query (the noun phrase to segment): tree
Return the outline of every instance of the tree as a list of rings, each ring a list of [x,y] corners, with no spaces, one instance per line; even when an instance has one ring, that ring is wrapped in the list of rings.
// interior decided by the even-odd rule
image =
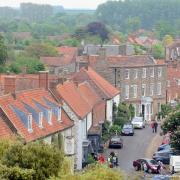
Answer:
[[[141,21],[139,17],[131,17],[127,19],[125,23],[126,23],[127,31],[128,32],[130,33],[138,30],[139,28],[140,30],[141,22]]]
[[[99,35],[103,43],[107,38],[108,40],[108,35],[109,33],[105,25],[106,24],[104,24],[100,22],[91,22],[93,23],[89,23],[86,28],[87,33],[89,33],[91,35]]]
[[[7,51],[7,47],[5,45],[3,37],[0,35],[0,63],[1,65],[5,63],[6,61],[8,56]]]
[[[177,129],[180,125],[180,120],[179,122],[180,116],[180,110],[177,110],[177,111],[169,113],[169,114],[166,118],[164,124],[163,122],[162,129],[164,133],[167,133],[169,131],[173,132],[177,130]]]
[[[156,44],[152,46],[152,54],[155,59],[160,59],[164,58],[165,55],[164,48],[162,45],[163,44],[158,43],[160,44]]]
[[[12,62],[9,66],[9,71],[17,74],[22,72],[23,69],[26,69],[26,72],[30,74],[33,74],[38,72],[41,71],[45,70],[45,66],[44,65],[39,59],[32,57],[22,55],[18,55],[17,57],[16,55],[15,61]]]
[[[118,125],[122,127],[124,124],[125,123],[129,121],[131,116],[129,108],[129,106],[128,106],[124,103],[120,103],[118,106],[118,110],[116,118],[114,122],[115,125]]]
[[[131,104],[130,103],[129,108],[131,120],[134,118],[135,114],[135,109],[133,105]]]
[[[63,153],[53,146],[41,142],[37,142],[29,143],[26,145],[21,144],[23,143],[17,142],[12,145],[9,148],[5,153],[3,157],[2,164],[8,168],[12,168],[17,167],[22,170],[31,170],[35,171],[35,174],[33,174],[33,179],[35,180],[42,179],[46,179],[50,177],[51,176],[58,176],[58,172],[59,172],[62,166],[63,158],[64,157]],[[12,179],[14,179],[13,176]]]
[[[170,104],[162,104],[161,107],[161,113],[160,111],[159,116],[162,116],[162,118],[165,118],[168,114],[172,112],[173,109],[172,108]]]
[[[42,56],[57,56],[58,54],[58,52],[56,48],[51,45],[43,43],[34,43],[36,44],[32,44],[25,49],[25,54],[29,57],[33,57],[40,58]]]
[[[180,125],[177,130],[172,134],[171,139],[171,146],[176,149],[179,150],[180,150]]]
[[[166,46],[171,45],[173,42],[173,37],[170,35],[166,35],[165,37],[164,35],[163,41],[163,45]]]

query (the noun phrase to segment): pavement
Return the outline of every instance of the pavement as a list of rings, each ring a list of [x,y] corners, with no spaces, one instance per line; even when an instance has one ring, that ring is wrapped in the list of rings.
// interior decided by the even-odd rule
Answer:
[[[148,126],[143,129],[135,129],[135,133],[134,136],[122,136],[123,141],[124,145],[122,149],[107,149],[105,152],[105,156],[108,157],[109,153],[113,151],[115,152],[118,157],[119,163],[119,168],[129,174],[129,173],[133,173],[134,171],[132,164],[133,160],[135,160],[141,158],[152,158],[152,154],[156,151],[157,147],[160,145],[162,138],[159,134],[160,133],[160,129],[159,128],[157,133],[152,133],[152,131],[151,127]]]

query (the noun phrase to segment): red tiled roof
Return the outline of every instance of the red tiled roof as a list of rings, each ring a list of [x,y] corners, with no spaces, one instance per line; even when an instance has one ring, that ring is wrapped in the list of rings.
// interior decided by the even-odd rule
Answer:
[[[78,48],[76,47],[62,46],[61,47],[57,47],[57,49],[60,54],[73,56],[77,54]]]
[[[78,86],[78,88],[80,92],[83,97],[92,108],[99,102],[101,101],[100,97],[99,97],[87,82],[82,82],[84,83],[80,83]]]
[[[12,131],[5,122],[3,118],[1,116],[0,119],[0,139],[9,138],[13,136],[13,132]]]
[[[76,85],[72,82],[66,82],[62,85],[58,85],[56,88],[56,90],[57,92],[68,105],[78,117],[82,119],[90,112],[91,112],[92,108],[90,106],[82,96]]]
[[[62,122],[58,122],[57,118],[53,113],[52,118],[52,125],[50,125],[43,117],[43,128],[40,128],[36,123],[34,119],[33,118],[32,125],[33,132],[28,132],[28,130],[20,119],[10,106],[11,105],[26,113],[30,114],[25,108],[23,103],[22,102],[22,101],[26,103],[36,110],[36,112],[39,112],[32,99],[36,100],[39,104],[45,105],[42,103],[44,103],[42,99],[45,98],[49,100],[55,104],[58,105],[52,97],[46,90],[42,89],[37,89],[35,90],[31,90],[17,93],[15,97],[17,97],[15,99],[10,95],[8,95],[0,97],[0,105],[3,111],[4,111],[8,118],[17,130],[18,132],[27,142],[36,140],[37,139],[45,137],[56,132],[61,131],[74,125],[73,124],[73,123],[69,118],[66,113],[62,110],[62,114],[61,119],[62,117]],[[57,106],[60,107],[60,106],[61,105]]]
[[[86,70],[84,69],[88,75],[90,79],[94,81],[99,88],[101,88],[101,90],[105,92],[110,98],[112,98],[120,93],[121,92],[117,89],[102,77],[93,70],[92,68],[88,67],[88,70]]]

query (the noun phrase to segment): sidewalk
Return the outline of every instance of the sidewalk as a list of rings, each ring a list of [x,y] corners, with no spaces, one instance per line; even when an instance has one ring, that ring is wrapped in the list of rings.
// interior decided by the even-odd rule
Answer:
[[[159,133],[157,133],[150,143],[145,153],[145,157],[150,158],[152,158],[152,156],[154,153],[155,152],[156,152],[158,147],[161,145],[163,138],[163,136],[160,136]]]

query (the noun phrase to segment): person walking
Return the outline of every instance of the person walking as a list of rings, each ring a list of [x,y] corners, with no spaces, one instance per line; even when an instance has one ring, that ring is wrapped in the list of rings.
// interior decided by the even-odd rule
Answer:
[[[105,162],[105,158],[103,154],[100,154],[98,157],[98,161],[100,164],[104,164]]]
[[[155,130],[154,121],[152,121],[151,124],[152,131],[154,134]]]
[[[157,130],[158,124],[156,120],[154,123],[154,130],[156,134],[157,132]]]

